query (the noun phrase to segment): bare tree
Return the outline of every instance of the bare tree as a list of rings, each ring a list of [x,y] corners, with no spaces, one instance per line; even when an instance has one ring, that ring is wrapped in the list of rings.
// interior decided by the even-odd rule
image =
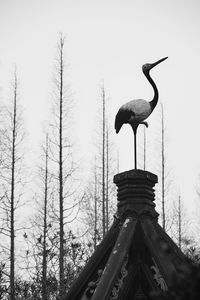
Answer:
[[[82,223],[85,224],[85,231],[87,236],[87,240],[91,243],[92,243],[94,250],[95,250],[102,237],[102,205],[101,198],[102,200],[101,181],[101,174],[99,174],[96,159],[96,157],[91,175],[91,176],[86,187],[85,186],[85,191],[83,200],[81,204],[82,213],[81,220]]]
[[[161,221],[162,226],[165,231],[169,231],[172,225],[172,220],[170,216],[170,207],[172,203],[173,195],[175,188],[172,183],[172,171],[170,168],[167,150],[167,130],[165,124],[165,117],[163,104],[161,103],[159,107],[158,114],[159,121],[158,122],[159,126],[158,127],[158,131],[156,134],[156,153],[158,153],[158,156],[155,156],[158,163],[154,162],[157,166],[158,170],[159,180],[157,187],[157,200],[158,198],[157,206],[160,211]]]
[[[190,246],[194,238],[191,233],[188,232],[189,225],[191,225],[191,223],[189,217],[182,200],[180,193],[179,193],[174,202],[173,209],[173,213],[172,217],[174,221],[173,224],[171,232],[172,232],[172,236],[177,243],[180,249],[181,249],[186,252],[187,252],[187,248],[188,244]]]
[[[65,243],[65,227],[71,223],[76,217],[79,210],[79,202],[80,198],[74,198],[77,186],[74,185],[76,181],[75,176],[76,166],[74,162],[72,152],[73,152],[72,133],[72,104],[70,91],[69,87],[66,83],[66,66],[64,56],[65,39],[61,33],[58,44],[58,53],[55,74],[55,90],[54,88],[55,100],[53,106],[53,120],[49,137],[50,147],[49,154],[53,165],[52,172],[54,175],[54,180],[56,189],[55,192],[58,196],[58,203],[55,196],[54,206],[53,210],[55,221],[59,223],[58,227],[59,237],[59,297],[62,298],[65,292],[65,258],[66,254]]]
[[[60,215],[59,220],[60,246],[59,251],[60,249],[59,262],[59,269],[60,273],[59,274],[60,284],[59,289],[60,297],[63,297],[65,288],[64,287],[64,219],[63,212],[64,214],[63,199],[64,199],[63,192],[63,81],[64,65],[63,56],[64,40],[62,36],[60,37],[59,50],[59,59],[60,57],[59,66],[59,105],[59,158],[59,209]]]
[[[98,112],[97,121],[98,126],[96,128],[96,142],[94,151],[95,159],[92,169],[91,175],[85,190],[85,195],[82,207],[82,209],[88,231],[90,235],[88,238],[93,240],[95,249],[100,240],[104,237],[110,226],[114,215],[116,206],[115,199],[115,187],[113,183],[113,175],[116,171],[117,167],[117,153],[114,152],[113,147],[111,131],[109,122],[108,103],[104,85],[102,84],[100,88],[100,100],[99,104],[100,108]]]
[[[98,203],[97,188],[97,179],[96,162],[96,156],[95,158],[95,162],[94,179],[94,250],[96,250],[97,244],[97,228],[98,216],[97,207]]]
[[[102,220],[103,236],[104,238],[106,231],[106,196],[105,191],[106,187],[105,182],[105,168],[106,158],[105,154],[106,146],[105,148],[106,142],[106,126],[105,107],[105,95],[104,84],[101,89],[102,96]]]
[[[181,246],[182,240],[182,221],[181,206],[181,198],[179,194],[178,201],[178,244],[181,249],[182,244]]]
[[[111,140],[112,140],[110,130],[109,118],[108,107],[108,102],[106,98],[104,83],[101,87],[102,112],[102,134],[101,132],[102,140],[102,224],[103,232],[102,237],[104,237],[109,228],[110,222],[110,216],[113,212],[112,202],[113,192],[115,188],[112,181],[111,176],[114,174],[110,172],[116,170],[116,167],[115,167],[117,159],[114,158],[113,151],[112,147],[113,147]]]
[[[21,205],[20,201],[22,193],[23,182],[22,177],[23,155],[22,144],[24,137],[24,131],[22,126],[21,109],[18,103],[19,94],[18,91],[18,81],[16,67],[15,67],[13,84],[12,87],[12,102],[11,106],[4,107],[4,120],[3,125],[1,129],[2,137],[2,144],[1,146],[3,151],[2,155],[3,159],[3,163],[2,168],[3,172],[3,180],[2,184],[3,188],[3,193],[1,205],[1,208],[4,215],[2,218],[3,223],[2,226],[2,234],[10,238],[10,247],[5,246],[7,245],[2,246],[6,253],[9,247],[10,269],[10,273],[9,277],[10,285],[10,299],[15,300],[15,268],[16,264],[15,243],[16,233],[19,229],[18,227],[16,230],[16,212],[17,208]]]
[[[45,171],[44,190],[44,213],[43,236],[43,253],[42,272],[42,298],[43,300],[47,300],[47,283],[46,285],[47,279],[47,217],[48,191],[48,187],[49,173],[48,169],[49,153],[49,148],[48,133],[46,136],[45,155]]]
[[[200,226],[200,175],[198,175],[198,183],[196,185],[195,190],[196,188],[197,197],[194,204],[195,204],[195,208],[194,217],[193,215],[194,222],[193,227],[194,225],[194,230],[196,238],[197,244],[199,244],[200,242],[199,230]]]
[[[53,286],[58,283],[57,275],[58,255],[59,243],[57,226],[54,223],[54,219],[52,215],[52,203],[54,195],[53,181],[53,177],[50,166],[49,149],[49,138],[47,132],[45,135],[45,140],[42,145],[41,158],[37,170],[35,183],[36,187],[35,188],[36,192],[33,197],[33,204],[35,207],[35,212],[29,222],[31,224],[31,228],[24,232],[23,236],[26,247],[24,247],[23,260],[24,262],[23,267],[26,272],[26,278],[35,286],[36,292],[38,298],[44,300],[51,298],[53,299],[57,296],[57,292]]]
[[[162,226],[164,230],[166,229],[165,222],[166,222],[165,217],[166,219],[165,212],[165,144],[164,127],[164,118],[163,105],[161,102],[161,173],[162,191]]]
[[[108,120],[106,123],[106,173],[105,177],[106,185],[106,196],[105,200],[106,204],[106,215],[105,222],[106,232],[108,231],[109,227],[109,170],[109,151],[109,135]]]

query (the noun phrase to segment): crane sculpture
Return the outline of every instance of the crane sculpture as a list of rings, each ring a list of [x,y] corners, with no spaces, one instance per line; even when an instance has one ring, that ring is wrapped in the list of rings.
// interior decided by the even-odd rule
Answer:
[[[137,168],[137,160],[136,139],[137,129],[140,124],[144,124],[147,128],[148,126],[147,122],[144,122],[152,112],[156,106],[158,101],[159,94],[156,85],[150,75],[150,70],[163,61],[169,57],[166,57],[161,59],[154,63],[149,63],[145,64],[142,66],[142,70],[147,79],[150,83],[153,88],[154,92],[154,96],[152,100],[149,102],[145,100],[141,99],[132,100],[123,105],[122,105],[117,114],[115,120],[115,129],[117,134],[121,129],[122,125],[127,123],[130,124],[133,130],[134,136],[134,165],[136,170]]]

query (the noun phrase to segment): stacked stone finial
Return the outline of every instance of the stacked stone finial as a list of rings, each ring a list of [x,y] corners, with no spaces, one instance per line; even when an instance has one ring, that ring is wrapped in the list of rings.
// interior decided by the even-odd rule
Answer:
[[[158,215],[154,208],[155,208],[154,199],[155,201],[155,194],[154,187],[158,180],[157,176],[150,172],[142,170],[136,169],[135,169],[118,174],[114,176],[114,182],[117,186],[118,212],[120,215],[135,214],[138,216],[148,213],[152,217],[157,219]]]

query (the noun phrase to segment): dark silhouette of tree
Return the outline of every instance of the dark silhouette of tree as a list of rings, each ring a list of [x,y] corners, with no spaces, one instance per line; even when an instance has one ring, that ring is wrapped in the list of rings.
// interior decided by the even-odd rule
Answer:
[[[177,243],[179,247],[183,252],[187,251],[188,244],[189,240],[192,240],[193,238],[194,237],[190,234],[189,236],[188,229],[191,224],[191,223],[186,212],[186,210],[183,204],[180,193],[179,194],[177,197],[176,201],[174,201],[172,218],[174,219],[174,220],[172,228],[172,236],[173,238]]]
[[[100,97],[102,102],[102,117],[100,118],[102,125],[100,126],[101,130],[98,134],[102,137],[102,151],[101,149],[102,168],[96,168],[102,170],[101,177],[102,175],[102,233],[102,237],[103,239],[109,228],[110,224],[111,215],[113,215],[112,201],[114,186],[112,182],[111,176],[116,168],[114,165],[117,164],[113,154],[112,144],[111,137],[109,120],[108,105],[108,100],[106,96],[105,88],[103,83],[100,90],[101,93]]]
[[[165,205],[165,193],[166,191],[165,186],[166,166],[165,159],[166,161],[165,148],[165,138],[164,121],[164,116],[163,105],[161,102],[161,173],[162,191],[162,226],[165,231],[166,229],[166,222]]]
[[[24,248],[24,268],[26,271],[26,278],[30,279],[27,281],[20,280],[19,282],[18,289],[19,295],[30,295],[30,299],[40,299],[45,300],[51,298],[56,299],[58,292],[58,282],[57,274],[59,241],[57,228],[54,223],[54,219],[52,216],[52,203],[54,194],[53,183],[53,177],[50,170],[49,147],[49,141],[48,134],[45,134],[45,140],[42,146],[42,150],[40,162],[38,168],[36,186],[36,192],[32,201],[35,203],[35,212],[30,221],[29,221],[32,226],[23,234],[25,247]]]
[[[60,247],[59,252],[60,250],[59,261],[59,272],[60,278],[59,276],[60,284],[59,289],[60,297],[63,297],[65,288],[64,285],[64,218],[63,214],[64,210],[63,203],[64,196],[63,195],[63,75],[64,69],[63,54],[64,40],[61,36],[59,46],[59,56],[60,60],[59,65],[59,101],[60,105],[59,110],[59,206],[60,216],[59,220],[60,224],[60,233],[59,231],[60,237]]]
[[[106,186],[105,179],[105,175],[106,169],[105,171],[106,165],[105,167],[106,161],[105,162],[106,158],[105,152],[106,148],[106,126],[105,107],[105,93],[104,86],[102,86],[101,90],[102,96],[101,94],[102,100],[102,220],[103,238],[104,238],[106,231],[106,190],[105,192]]]
[[[171,212],[172,208],[171,209],[172,202],[174,195],[175,187],[173,184],[175,180],[172,181],[172,170],[170,164],[167,141],[168,137],[167,136],[167,129],[165,119],[165,112],[163,104],[162,105],[162,101],[155,112],[155,121],[157,124],[155,132],[154,155],[155,158],[153,162],[156,173],[158,176],[158,184],[156,187],[156,192],[157,208],[160,215],[159,222],[160,220],[161,225],[166,232],[169,232],[173,224],[173,220],[171,216]]]
[[[16,155],[15,151],[16,147],[16,133],[17,127],[16,129],[17,123],[17,78],[16,73],[15,71],[14,88],[14,98],[13,113],[13,117],[12,138],[12,148],[11,152],[12,157],[11,162],[11,191],[10,202],[11,206],[10,211],[10,292],[11,300],[15,300],[15,229],[14,218],[15,220],[14,213],[15,192],[15,171]]]
[[[65,235],[64,230],[72,221],[76,219],[79,207],[80,196],[74,197],[77,189],[75,174],[77,167],[73,159],[73,154],[74,146],[72,142],[72,100],[69,85],[67,83],[67,72],[64,54],[65,43],[65,39],[61,33],[58,44],[58,51],[54,75],[55,79],[53,110],[53,119],[51,123],[51,129],[49,135],[49,144],[50,142],[49,156],[51,160],[55,191],[54,189],[54,199],[52,209],[52,215],[54,215],[54,224],[58,224],[57,231],[59,235],[59,297],[62,298],[65,292],[65,264],[66,262],[65,257],[67,252],[65,250]]]
[[[89,233],[88,238],[92,243],[95,250],[97,245],[105,235],[109,228],[113,219],[113,216],[116,210],[115,187],[113,183],[113,174],[115,174],[117,167],[117,155],[114,151],[113,147],[111,131],[113,127],[110,126],[109,117],[108,98],[105,89],[104,84],[101,84],[100,89],[100,97],[98,114],[96,118],[95,138],[94,147],[94,158],[89,179],[85,189],[84,200],[82,204],[83,220]]]
[[[2,248],[5,253],[9,256],[10,265],[9,270],[9,281],[10,285],[9,290],[9,296],[11,300],[15,300],[15,269],[16,263],[15,244],[16,234],[19,228],[16,228],[16,211],[22,204],[21,200],[22,190],[24,183],[22,178],[23,160],[23,155],[22,144],[24,137],[24,131],[22,125],[22,115],[20,106],[18,102],[19,98],[19,92],[17,72],[15,67],[13,84],[12,85],[12,99],[11,104],[3,107],[4,114],[3,115],[3,124],[1,130],[1,134],[2,142],[1,146],[3,163],[2,166],[2,192],[3,194],[1,203],[2,215],[2,234],[6,237],[8,237],[10,241],[7,240]],[[9,243],[9,246],[5,245]]]
[[[46,300],[48,299],[47,288],[47,230],[48,230],[47,226],[48,226],[47,222],[47,218],[48,198],[48,192],[49,172],[48,168],[49,158],[49,148],[48,133],[46,136],[45,155],[45,168],[44,173],[45,171],[44,186],[44,214],[43,223],[44,221],[43,228],[43,252],[42,271],[42,300]]]

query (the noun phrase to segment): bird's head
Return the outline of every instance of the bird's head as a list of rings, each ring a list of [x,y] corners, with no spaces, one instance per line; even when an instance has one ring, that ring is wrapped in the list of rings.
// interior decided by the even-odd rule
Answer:
[[[169,57],[165,57],[159,60],[154,63],[147,63],[142,66],[142,69],[144,73],[147,73],[148,72],[154,67],[168,58]]]

